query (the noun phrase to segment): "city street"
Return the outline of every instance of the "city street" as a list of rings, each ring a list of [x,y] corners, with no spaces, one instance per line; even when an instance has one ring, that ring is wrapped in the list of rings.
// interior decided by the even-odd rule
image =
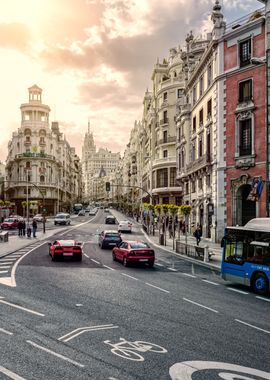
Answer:
[[[124,267],[121,263],[112,261],[111,249],[101,249],[98,245],[98,234],[105,229],[117,229],[117,225],[104,225],[106,213],[100,209],[96,215],[74,218],[70,227],[58,227],[58,232],[49,241],[57,239],[75,239],[83,243],[83,261],[79,262],[66,260],[53,262],[48,253],[48,241],[31,241],[31,245],[0,259],[0,268],[16,278],[16,288],[0,284],[0,322],[1,354],[0,379],[54,380],[63,379],[134,380],[218,379],[221,372],[224,379],[270,379],[269,345],[270,341],[269,297],[258,297],[248,288],[224,282],[217,271],[184,260],[160,248],[155,248],[156,260],[154,268],[143,266]],[[132,234],[122,234],[123,238],[146,240],[139,224],[134,223]]]

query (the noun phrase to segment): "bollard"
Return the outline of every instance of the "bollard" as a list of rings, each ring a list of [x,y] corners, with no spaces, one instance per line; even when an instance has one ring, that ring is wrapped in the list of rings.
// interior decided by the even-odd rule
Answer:
[[[204,262],[209,262],[209,246],[205,246],[204,249]]]

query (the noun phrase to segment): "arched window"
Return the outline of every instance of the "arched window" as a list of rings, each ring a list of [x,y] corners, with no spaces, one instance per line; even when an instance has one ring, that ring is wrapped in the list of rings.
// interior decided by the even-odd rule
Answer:
[[[27,128],[26,128],[24,132],[24,135],[27,136],[31,136],[31,129]]]
[[[45,182],[45,179],[44,175],[41,175],[40,178],[40,182],[43,183]]]
[[[26,162],[26,168],[29,169],[31,168],[31,163],[30,162]]]

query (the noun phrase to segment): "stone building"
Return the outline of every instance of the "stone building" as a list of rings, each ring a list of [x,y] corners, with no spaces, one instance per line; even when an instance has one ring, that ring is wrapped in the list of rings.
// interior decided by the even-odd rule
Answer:
[[[60,131],[58,122],[53,122],[51,128],[49,122],[49,116],[50,110],[49,106],[42,103],[42,89],[35,85],[28,89],[29,95],[28,103],[21,104],[21,125],[16,132],[13,132],[12,137],[8,144],[8,154],[6,162],[6,180],[5,189],[7,198],[16,203],[17,213],[22,215],[24,211],[21,203],[27,199],[27,187],[28,189],[28,199],[32,201],[36,201],[39,207],[37,211],[45,208],[48,214],[54,214],[60,210],[68,210],[72,208],[72,204],[78,202],[81,198],[81,192],[82,188],[81,179],[81,169],[79,157],[76,154],[74,148],[70,147],[64,136]]]

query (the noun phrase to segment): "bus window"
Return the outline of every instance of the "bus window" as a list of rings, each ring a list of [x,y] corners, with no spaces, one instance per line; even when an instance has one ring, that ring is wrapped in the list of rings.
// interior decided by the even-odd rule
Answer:
[[[224,259],[226,262],[238,264],[243,264],[247,255],[247,246],[243,241],[239,240],[238,240],[236,236],[232,237],[233,236],[228,236],[225,240],[225,257]]]

